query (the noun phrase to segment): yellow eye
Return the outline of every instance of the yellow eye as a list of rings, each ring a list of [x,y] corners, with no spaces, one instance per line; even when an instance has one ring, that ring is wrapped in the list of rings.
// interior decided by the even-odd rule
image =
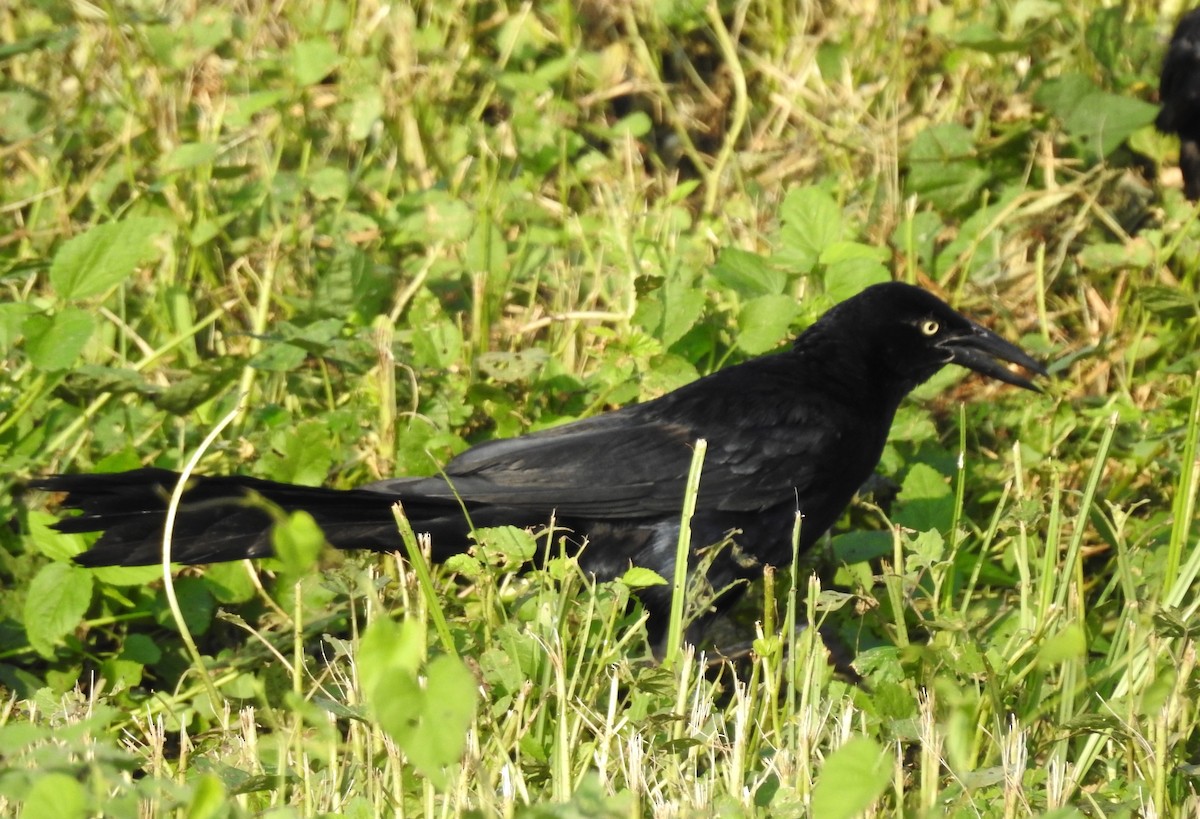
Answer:
[[[920,323],[919,328],[922,333],[927,336],[934,336],[939,331],[940,327],[939,323],[935,320],[931,319],[926,319]]]

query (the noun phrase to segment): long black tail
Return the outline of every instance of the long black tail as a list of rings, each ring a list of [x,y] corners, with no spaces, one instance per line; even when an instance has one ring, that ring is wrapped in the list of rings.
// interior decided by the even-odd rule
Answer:
[[[364,489],[342,490],[294,485],[241,476],[213,477],[192,477],[182,498],[173,529],[172,561],[189,564],[227,561],[272,555],[270,504],[286,512],[302,510],[312,514],[331,544],[339,548],[388,551],[403,548],[391,507],[398,496]],[[74,559],[83,566],[147,565],[159,562],[166,511],[179,474],[167,470],[146,468],[121,473],[50,476],[31,482],[32,488],[67,493],[63,506],[83,513],[60,521],[54,528],[65,533],[104,532],[92,548]],[[435,516],[420,510],[435,520],[463,519],[461,512],[439,504]],[[461,533],[453,550],[461,549]]]

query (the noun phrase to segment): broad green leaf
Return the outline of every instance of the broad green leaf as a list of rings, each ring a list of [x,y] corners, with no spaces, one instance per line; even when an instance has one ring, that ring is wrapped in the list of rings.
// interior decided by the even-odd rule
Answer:
[[[1155,249],[1144,239],[1136,238],[1127,243],[1095,243],[1083,247],[1078,255],[1080,265],[1086,269],[1105,272],[1129,268],[1145,268],[1154,263]]]
[[[946,550],[944,539],[939,531],[932,529],[925,531],[921,531],[910,537],[905,545],[905,567],[907,571],[912,572],[922,571],[935,565],[944,559]]]
[[[121,659],[145,665],[151,665],[160,661],[162,657],[162,650],[148,635],[137,633],[131,633],[126,638],[119,655]]]
[[[255,115],[260,112],[272,107],[285,99],[287,95],[283,90],[266,90],[253,92],[241,95],[232,95],[228,97],[229,106],[225,119],[225,125],[233,129],[243,129],[250,125]]]
[[[307,352],[302,348],[286,342],[278,341],[271,341],[264,345],[260,351],[254,356],[250,363],[254,368],[271,372],[289,372],[299,367],[307,357]]]
[[[32,305],[22,302],[0,303],[0,354],[6,354],[20,336],[23,335],[25,322],[34,314],[35,309]]]
[[[413,328],[412,345],[412,362],[418,366],[445,369],[461,362],[464,343],[461,329],[449,321],[442,320],[431,324],[427,323]]]
[[[212,774],[203,774],[194,787],[191,800],[184,813],[185,819],[209,819],[226,814],[225,810],[228,797],[224,785],[218,777]]]
[[[168,174],[206,165],[211,163],[216,157],[219,151],[219,146],[215,143],[184,143],[177,146],[159,162],[160,173]]]
[[[79,819],[92,814],[87,808],[85,790],[76,778],[65,773],[49,771],[39,774],[34,780],[33,784],[25,798],[19,815],[20,819]]]
[[[841,239],[844,233],[842,214],[838,205],[831,195],[821,188],[807,187],[789,191],[780,209],[780,218],[783,224],[780,234],[781,244],[775,258],[797,272],[806,273],[812,270],[824,250],[833,243]]]
[[[67,563],[50,563],[41,568],[30,583],[23,613],[24,626],[31,646],[44,657],[51,657],[58,642],[77,627],[91,602],[93,583],[90,572]]]
[[[28,542],[33,544],[42,554],[56,561],[67,561],[85,550],[86,537],[81,534],[65,534],[50,528],[59,519],[54,515],[43,511],[31,510],[26,519]]]
[[[350,190],[350,179],[348,173],[343,168],[332,166],[326,166],[312,173],[307,180],[308,190],[316,200],[344,201]]]
[[[473,582],[482,578],[487,570],[481,560],[469,554],[461,553],[449,556],[442,564],[447,571],[458,574]]]
[[[767,259],[757,254],[735,248],[725,248],[720,252],[711,272],[718,282],[746,297],[781,294],[787,283],[787,276],[784,272],[772,267]]]
[[[70,369],[77,361],[95,329],[96,322],[92,314],[77,308],[67,308],[53,315],[34,314],[28,317],[24,324],[25,348],[31,363],[40,370],[54,372]]]
[[[1064,127],[1069,134],[1081,141],[1085,148],[1102,158],[1107,157],[1137,130],[1153,122],[1157,115],[1158,107],[1150,103],[1129,97],[1105,92],[1098,92],[1086,96],[1063,122]]]
[[[419,667],[424,653],[425,643],[424,635],[418,623],[413,620],[397,622],[385,617],[377,617],[370,624],[360,639],[357,657],[358,677],[360,688],[369,701],[375,696],[376,690],[395,675],[414,675]]]
[[[464,262],[469,272],[484,272],[494,275],[499,274],[507,263],[507,246],[499,227],[490,222],[481,221],[476,224],[468,242]]]
[[[625,586],[633,590],[661,585],[665,585],[669,582],[659,574],[648,568],[634,566],[624,572],[619,579]]]
[[[979,193],[990,179],[990,173],[979,164],[972,134],[963,126],[956,123],[944,123],[929,127],[916,136],[908,152],[908,174],[906,184],[908,192],[932,204],[941,212],[954,212],[974,203]]]
[[[868,808],[881,796],[892,781],[892,762],[890,756],[873,739],[855,735],[828,757],[818,773],[811,800],[811,815],[823,819],[850,819]]]
[[[259,473],[272,479],[309,486],[318,486],[325,482],[333,463],[330,447],[330,432],[320,420],[306,420],[290,428],[277,430],[271,437],[272,449],[262,455],[257,466]]]
[[[1084,657],[1087,651],[1087,643],[1085,634],[1077,624],[1070,624],[1056,634],[1042,641],[1039,647],[1037,655],[1037,665],[1042,668],[1051,668],[1068,661]]]
[[[658,336],[664,348],[668,348],[686,334],[698,321],[703,311],[705,301],[704,294],[690,281],[685,281],[684,277],[679,276],[670,278],[660,291],[660,296],[663,308],[661,328]]]
[[[340,57],[334,43],[327,39],[311,39],[296,43],[292,48],[290,56],[290,65],[293,77],[299,86],[308,86],[318,83],[331,73],[339,65]]]
[[[819,260],[822,265],[830,265],[848,261],[868,260],[883,264],[887,262],[890,257],[890,253],[886,248],[870,245],[855,241],[841,240],[831,243],[822,251]]]
[[[1138,129],[1153,122],[1157,114],[1157,107],[1141,100],[1102,91],[1087,77],[1077,74],[1069,74],[1062,77],[1047,81],[1034,94],[1034,101],[1046,108],[1060,120],[1066,133],[1074,139],[1086,153],[1099,158],[1105,157]]]
[[[475,528],[471,536],[482,546],[485,551],[498,553],[511,563],[522,564],[532,559],[537,551],[537,542],[531,533],[526,529],[513,526]]]
[[[51,264],[49,280],[61,299],[68,300],[81,299],[100,294],[122,282],[140,267],[156,260],[163,253],[159,240],[172,229],[168,220],[152,217],[134,217],[123,220],[97,225],[65,242],[58,250]]]
[[[361,142],[370,137],[372,130],[385,114],[385,109],[383,96],[379,88],[375,86],[370,86],[359,90],[356,94],[346,118],[347,132],[349,139],[355,142]]]
[[[136,586],[141,587],[161,577],[161,568],[158,564],[148,566],[119,566],[99,567],[90,570],[94,579],[106,584],[114,586]],[[232,565],[241,568],[240,562]]]
[[[761,354],[778,346],[787,334],[791,322],[799,312],[799,307],[792,297],[784,295],[766,295],[750,300],[744,305],[738,318],[738,328],[737,344],[742,350],[753,355]]]
[[[953,492],[946,478],[934,468],[924,463],[915,463],[906,475],[893,514],[893,522],[920,532],[931,530],[946,530],[952,522],[954,503]]]
[[[620,140],[629,138],[640,139],[650,132],[653,127],[653,122],[647,113],[640,111],[634,111],[614,123],[608,130],[610,140]]]
[[[276,556],[283,562],[285,570],[293,576],[301,575],[312,568],[325,544],[325,535],[310,513],[298,511],[289,515],[286,520],[274,526],[271,533],[272,543]]]
[[[445,767],[459,761],[466,746],[466,734],[474,719],[477,695],[477,684],[474,677],[460,659],[443,655],[432,660],[427,666],[424,682],[415,674],[396,674],[375,688],[369,702],[380,725],[404,752],[413,766],[440,788],[446,784]]]
[[[876,259],[865,256],[848,256],[828,265],[824,275],[826,295],[835,302],[840,302],[855,295],[870,286],[892,280],[891,276],[886,266]]]
[[[201,635],[207,632],[211,624],[217,607],[206,583],[201,578],[181,576],[174,578],[173,583],[176,596],[185,625],[193,635]],[[165,627],[175,630],[176,624],[167,604],[165,593],[160,593],[156,601],[157,608],[155,612],[156,621]]]
[[[246,602],[255,596],[256,588],[243,562],[236,562],[215,564],[206,568],[204,575],[204,580],[215,600],[222,604],[229,604]]]
[[[849,564],[861,562],[892,554],[893,550],[892,536],[887,532],[870,530],[854,530],[833,537],[831,545],[835,560]]]

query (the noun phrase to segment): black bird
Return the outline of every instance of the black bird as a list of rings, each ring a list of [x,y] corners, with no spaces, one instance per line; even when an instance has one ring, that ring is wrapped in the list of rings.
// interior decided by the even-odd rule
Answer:
[[[633,564],[671,578],[687,474],[697,438],[708,442],[692,531],[693,550],[718,543],[732,533],[741,555],[721,551],[708,573],[715,590],[756,573],[753,564],[788,564],[795,514],[802,513],[800,549],[808,549],[833,524],[878,463],[895,412],[903,397],[950,362],[1035,392],[1031,381],[999,363],[1008,361],[1042,376],[1046,370],[1018,347],[959,314],[929,292],[899,282],[873,286],[832,308],[797,338],[790,349],[724,369],[653,400],[536,433],[480,444],[448,462],[443,477],[394,478],[349,490],[305,487],[239,476],[192,478],[175,522],[172,556],[179,563],[205,563],[271,555],[270,514],[245,499],[254,492],[286,511],[305,510],[315,518],[333,547],[392,551],[402,547],[390,506],[400,500],[416,531],[431,533],[435,560],[466,550],[471,526],[545,526],[554,515],[556,531],[585,546],[579,559],[583,568],[602,579],[617,577]],[[173,472],[150,468],[115,474],[53,475],[33,482],[34,487],[67,494],[63,505],[83,513],[56,523],[61,532],[104,532],[92,548],[75,559],[82,566],[141,565],[159,562],[166,500],[178,476]],[[670,606],[669,586],[644,590],[652,636],[660,635]]]
[[[1194,9],[1181,18],[1172,36],[1162,67],[1160,83],[1160,100],[1162,107],[1156,119],[1156,126],[1160,132],[1178,134],[1180,141],[1180,167],[1183,175],[1185,194],[1190,201],[1200,200],[1200,9]]]

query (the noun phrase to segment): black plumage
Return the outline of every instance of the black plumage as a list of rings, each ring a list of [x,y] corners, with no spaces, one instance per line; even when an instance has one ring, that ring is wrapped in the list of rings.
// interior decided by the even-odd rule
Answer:
[[[192,478],[174,526],[173,558],[180,563],[204,563],[270,555],[270,514],[245,499],[254,492],[285,510],[310,511],[336,548],[390,550],[401,547],[390,505],[400,500],[416,531],[431,533],[435,560],[468,548],[470,525],[545,526],[553,515],[558,532],[585,546],[580,565],[601,578],[613,578],[635,564],[671,577],[687,476],[696,439],[709,441],[691,534],[693,550],[717,543],[732,533],[741,554],[762,564],[785,565],[791,558],[791,535],[796,514],[802,513],[800,549],[807,549],[833,524],[878,463],[897,406],[910,391],[950,362],[1018,386],[1036,390],[1030,381],[999,363],[1006,360],[1039,375],[1046,371],[1019,348],[964,317],[927,291],[898,282],[874,286],[834,307],[798,337],[789,349],[716,372],[656,399],[533,434],[478,445],[448,462],[443,477],[395,478],[348,490],[303,487],[237,476]],[[85,566],[150,564],[159,561],[165,506],[177,476],[166,470],[144,469],[124,473],[50,476],[33,483],[41,489],[67,493],[63,504],[82,513],[56,524],[64,532],[104,532],[94,546],[75,560]],[[718,589],[757,570],[726,551],[713,562],[709,578]],[[665,623],[670,592],[660,586],[643,592],[653,631]]]
[[[1172,36],[1162,67],[1160,82],[1160,100],[1162,108],[1156,120],[1156,125],[1160,132],[1178,134],[1180,141],[1180,168],[1183,176],[1185,194],[1190,201],[1200,200],[1200,8],[1183,15]]]

